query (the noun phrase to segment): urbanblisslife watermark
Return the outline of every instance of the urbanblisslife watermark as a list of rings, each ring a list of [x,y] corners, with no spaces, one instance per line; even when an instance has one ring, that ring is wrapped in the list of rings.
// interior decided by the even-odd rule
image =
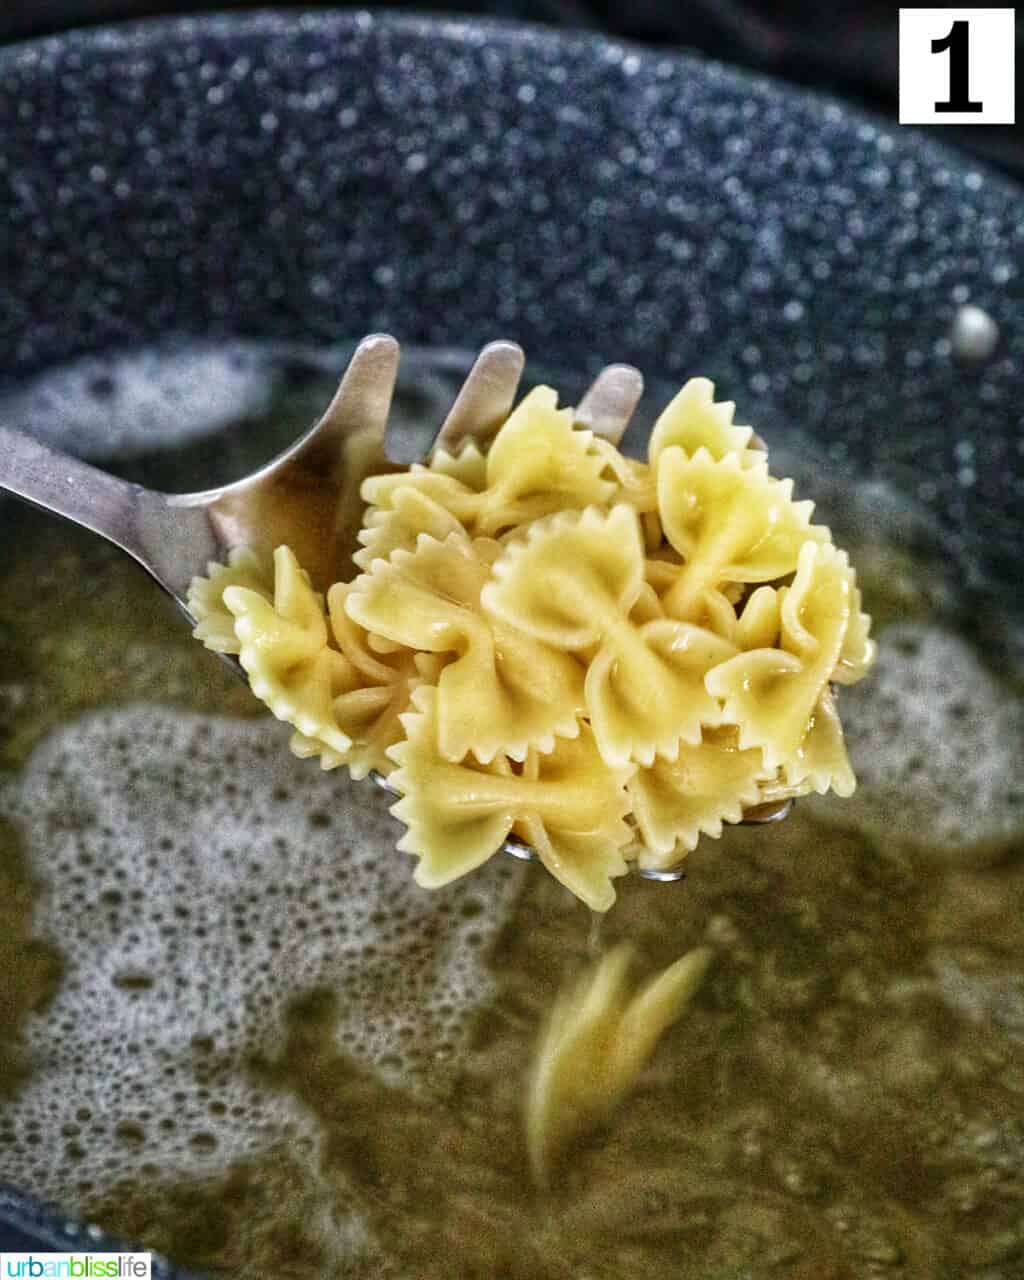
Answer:
[[[109,1280],[151,1280],[152,1255],[148,1252],[114,1253],[107,1252],[51,1253],[20,1253],[2,1252],[0,1256],[0,1280]]]

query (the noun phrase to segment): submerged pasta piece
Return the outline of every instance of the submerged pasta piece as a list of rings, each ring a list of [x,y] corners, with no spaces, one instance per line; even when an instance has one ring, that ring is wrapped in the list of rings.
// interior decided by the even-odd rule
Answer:
[[[700,613],[705,593],[725,582],[757,583],[770,581],[794,572],[801,547],[808,541],[828,541],[828,529],[809,525],[814,503],[792,501],[792,481],[771,479],[764,462],[743,467],[735,454],[716,461],[705,448],[688,457],[680,447],[666,448],[658,462],[658,510],[666,537],[685,562],[663,598],[669,616],[691,620]]]
[[[227,565],[209,562],[206,577],[195,576],[190,583],[187,599],[188,608],[196,623],[192,634],[209,649],[222,654],[237,654],[241,645],[235,631],[235,617],[223,602],[225,588],[236,586],[255,591],[270,600],[273,592],[274,576],[273,560],[270,554],[261,554],[250,548],[236,548],[229,553]]]
[[[274,585],[272,601],[254,589],[234,585],[223,590],[223,602],[234,617],[241,664],[247,673],[253,693],[263,701],[277,718],[292,724],[305,739],[314,740],[344,758],[352,743],[338,722],[335,700],[359,685],[356,670],[348,659],[330,646],[324,606],[289,548],[282,546],[274,552]]]
[[[521,761],[532,746],[550,752],[556,736],[571,737],[578,733],[578,715],[583,709],[583,668],[573,657],[499,621],[482,615],[479,597],[500,547],[490,540],[450,535],[443,543],[423,534],[413,552],[396,551],[388,562],[377,561],[371,572],[357,579],[345,602],[348,615],[366,629],[414,650],[455,654],[438,679],[440,749],[445,758],[458,762],[471,752],[484,764],[502,753]]]
[[[406,738],[388,750],[396,767],[390,781],[404,794],[391,810],[408,828],[398,848],[417,856],[416,881],[431,889],[447,884],[481,865],[498,850],[515,825],[527,833],[548,869],[596,910],[607,910],[615,899],[612,879],[628,870],[621,853],[632,835],[624,819],[630,804],[624,788],[630,772],[607,767],[585,728],[577,739],[561,741],[549,755],[532,753],[520,775],[503,756],[482,767],[469,759],[456,763],[445,758],[439,747],[439,690],[424,685],[412,694],[413,709],[402,717]]]
[[[677,446],[689,457],[703,450],[716,461],[735,454],[742,465],[755,465],[764,461],[764,452],[753,447],[754,434],[752,428],[733,424],[735,405],[732,401],[714,402],[714,383],[703,377],[695,377],[688,380],[658,418],[652,431],[648,447],[648,456],[652,469],[657,469],[662,452]]]
[[[677,864],[684,855],[695,848],[702,834],[720,838],[723,824],[741,821],[743,810],[761,802],[760,783],[768,777],[760,750],[740,750],[735,727],[707,730],[700,745],[683,744],[675,761],[656,760],[650,767],[639,769],[629,783],[633,812],[644,843],[636,859],[642,868],[662,870]]]
[[[527,1085],[524,1116],[528,1156],[535,1184],[544,1189],[559,1159],[571,1145],[606,1122],[636,1084],[664,1032],[681,1017],[702,982],[714,955],[707,946],[693,949],[631,996],[627,986],[627,974],[634,954],[628,945],[619,945],[559,995],[542,1029]]]
[[[718,724],[720,707],[704,686],[705,673],[734,654],[736,648],[710,630],[684,622],[660,618],[638,625],[628,616],[644,585],[644,556],[637,514],[623,503],[606,514],[592,508],[580,514],[568,513],[531,527],[524,542],[511,544],[494,566],[492,579],[480,597],[487,611],[557,649],[573,651],[598,646],[588,668],[585,687],[586,707],[602,756],[616,767],[634,761],[649,765],[657,753],[673,758],[681,742],[699,742],[702,724]]]
[[[725,719],[740,726],[740,747],[761,747],[769,769],[791,762],[812,725],[816,705],[838,665],[857,600],[853,572],[844,553],[831,546],[808,541],[801,550],[796,576],[782,601],[780,613],[781,634],[779,647],[761,648],[742,653],[708,673],[706,684],[710,692],[724,700]],[[832,732],[831,716],[825,712],[819,732]]]

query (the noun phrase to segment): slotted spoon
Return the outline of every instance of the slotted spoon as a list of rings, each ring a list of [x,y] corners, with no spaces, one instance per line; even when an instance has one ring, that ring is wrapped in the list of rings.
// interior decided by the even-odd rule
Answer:
[[[105,537],[134,558],[172,598],[193,625],[186,601],[191,578],[205,573],[209,561],[224,561],[233,549],[254,545],[289,545],[318,586],[325,587],[342,575],[336,571],[354,548],[360,513],[359,487],[368,474],[400,469],[386,459],[384,437],[399,364],[399,344],[389,335],[371,335],[359,344],[325,413],[309,431],[280,456],[244,479],[223,487],[190,494],[165,494],[118,478],[42,444],[20,432],[0,427],[0,489]],[[485,446],[512,409],[524,363],[524,353],[515,343],[500,340],[482,348],[432,443],[454,453],[469,438]],[[575,422],[616,445],[620,441],[644,389],[641,374],[629,365],[613,364],[600,372],[576,408]],[[793,801],[785,800],[746,810],[742,822],[762,824],[786,818]],[[537,856],[527,844],[510,837],[503,851],[519,859],[533,860]],[[663,871],[639,870],[642,877],[665,881],[680,880],[685,872],[678,868]],[[246,675],[235,657],[220,655],[243,680]],[[384,777],[373,772],[374,781],[393,794],[397,793]]]

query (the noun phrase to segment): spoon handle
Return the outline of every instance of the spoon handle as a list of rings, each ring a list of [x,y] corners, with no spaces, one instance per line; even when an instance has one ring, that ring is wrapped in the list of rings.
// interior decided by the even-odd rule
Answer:
[[[0,427],[0,487],[27,502],[100,534],[137,557],[139,550],[135,537],[136,514],[141,487],[119,479],[86,463],[55,450],[18,431]]]
[[[101,535],[135,558],[182,607],[191,576],[204,571],[207,560],[218,556],[218,546],[204,508],[169,504],[167,496],[121,479],[41,443],[24,433],[0,426],[0,488],[33,505]]]

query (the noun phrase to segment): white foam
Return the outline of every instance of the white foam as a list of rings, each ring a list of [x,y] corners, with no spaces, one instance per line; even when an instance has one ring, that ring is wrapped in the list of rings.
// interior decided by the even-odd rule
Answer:
[[[993,861],[1024,833],[1024,704],[1012,700],[965,640],[938,627],[909,623],[888,627],[880,634],[878,664],[859,685],[840,691],[840,710],[859,787],[850,800],[814,797],[801,802],[823,820],[856,827],[880,842],[905,846],[944,862],[968,864]]]
[[[51,371],[0,397],[0,414],[4,421],[66,451],[79,454],[125,455],[156,447],[167,448],[215,433],[235,422],[266,411],[273,395],[275,369],[247,343],[194,344],[177,348],[157,348],[103,357],[88,357]]]
[[[147,706],[94,714],[61,728],[36,749],[21,775],[0,781],[0,805],[20,829],[33,871],[44,883],[33,932],[57,945],[66,958],[66,976],[48,1010],[27,1020],[27,1045],[36,1069],[2,1117],[16,1140],[0,1147],[0,1178],[67,1204],[74,1183],[87,1179],[98,1193],[154,1164],[163,1173],[197,1175],[221,1171],[234,1159],[286,1138],[291,1149],[315,1156],[315,1130],[295,1104],[255,1083],[242,1068],[248,1051],[274,1052],[289,998],[322,984],[340,995],[339,1045],[356,1061],[414,1092],[445,1079],[445,1062],[458,1048],[473,1014],[494,992],[483,956],[506,916],[522,874],[510,859],[498,858],[472,878],[435,894],[414,886],[411,860],[393,848],[400,829],[386,811],[387,800],[368,783],[354,784],[340,770],[327,774],[288,755],[285,728],[266,718],[249,722],[179,713]],[[139,1126],[143,1139],[117,1138],[125,1122]],[[195,1046],[197,1036],[209,1039],[208,1068]]]

